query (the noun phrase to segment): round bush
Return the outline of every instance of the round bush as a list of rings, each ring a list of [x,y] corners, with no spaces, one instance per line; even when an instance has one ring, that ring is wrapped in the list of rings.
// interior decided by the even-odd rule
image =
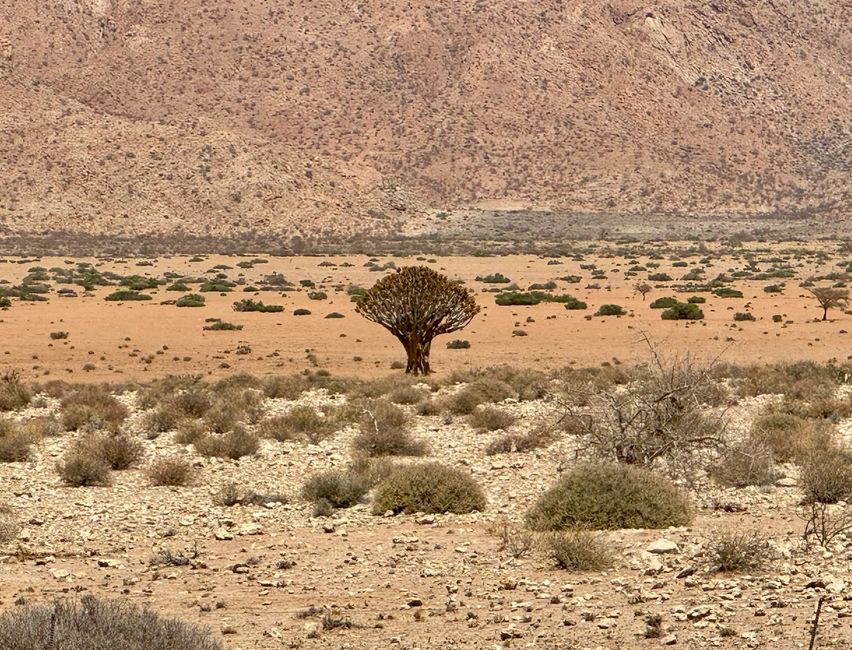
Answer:
[[[674,306],[662,312],[661,318],[665,320],[700,320],[704,318],[704,312],[694,303],[676,303]]]
[[[449,512],[458,514],[485,510],[486,500],[483,491],[470,475],[456,469],[433,462],[412,465],[398,469],[377,487],[373,507],[374,513],[380,514],[386,511],[412,513],[419,512],[440,514]]]
[[[596,529],[650,528],[655,529],[689,524],[693,515],[687,497],[669,481],[645,469],[627,465],[614,464],[582,465],[565,475],[539,499],[526,515],[527,525],[532,529],[549,531],[580,527]]]
[[[150,611],[130,604],[84,596],[78,602],[58,600],[48,605],[34,605],[12,609],[0,615],[0,647],[6,650],[103,650],[108,648],[126,650],[223,650],[223,646],[211,636],[208,630],[170,618],[164,618]]]
[[[593,315],[598,316],[621,316],[627,313],[624,308],[618,305],[614,304],[605,304],[600,306],[596,313]]]

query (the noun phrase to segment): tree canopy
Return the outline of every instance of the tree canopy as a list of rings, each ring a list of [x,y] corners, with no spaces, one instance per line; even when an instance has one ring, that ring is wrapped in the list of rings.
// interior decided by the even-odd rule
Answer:
[[[425,374],[430,373],[429,356],[432,340],[439,335],[454,332],[467,326],[480,309],[471,291],[460,284],[427,267],[401,267],[397,272],[384,276],[357,301],[356,311],[367,319],[385,327],[403,344],[408,358],[406,373]]]

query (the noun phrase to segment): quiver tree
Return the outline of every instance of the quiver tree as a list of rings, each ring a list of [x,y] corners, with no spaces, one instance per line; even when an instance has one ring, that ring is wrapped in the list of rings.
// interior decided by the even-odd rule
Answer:
[[[364,293],[357,303],[356,311],[367,319],[383,326],[395,336],[404,346],[407,356],[406,373],[427,375],[430,371],[429,358],[432,339],[439,335],[457,331],[465,327],[480,310],[470,290],[427,267],[404,267],[384,277]]]
[[[814,296],[824,311],[822,321],[827,320],[827,313],[830,308],[843,308],[846,304],[848,297],[848,290],[834,287],[816,287],[809,290]]]

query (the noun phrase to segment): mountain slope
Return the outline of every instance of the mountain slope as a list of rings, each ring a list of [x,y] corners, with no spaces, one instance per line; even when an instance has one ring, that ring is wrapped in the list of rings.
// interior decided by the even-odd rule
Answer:
[[[420,3],[391,0],[145,0],[0,0],[0,102],[6,113],[0,120],[0,216],[8,229],[70,226],[105,232],[115,228],[152,233],[167,227],[317,233],[392,232],[417,206],[407,195],[386,190],[400,186],[433,207],[463,207],[490,201],[544,206],[569,212],[792,213],[817,210],[840,215],[852,204],[852,2],[846,0],[672,2],[459,0]]]

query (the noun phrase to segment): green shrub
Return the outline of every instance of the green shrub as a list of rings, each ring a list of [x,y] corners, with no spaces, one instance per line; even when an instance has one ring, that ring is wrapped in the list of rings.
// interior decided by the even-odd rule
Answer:
[[[226,293],[233,291],[234,283],[218,280],[220,281],[206,281],[200,285],[199,291],[204,292]]]
[[[474,479],[468,474],[456,469],[445,466],[439,463],[425,463],[403,467],[396,470],[376,488],[373,509],[374,513],[379,514],[387,511],[411,513],[419,512],[430,513],[455,513],[460,514],[484,510],[486,505],[485,495]]]
[[[54,331],[56,332],[51,332],[49,336],[53,340],[63,340],[68,339],[69,335],[68,331]]]
[[[700,296],[694,295],[695,296],[691,296],[687,299],[687,303],[692,304],[702,304],[706,303],[706,299],[704,296]]]
[[[662,297],[653,301],[649,306],[653,309],[667,309],[673,307],[678,304],[677,298],[672,297]]]
[[[346,317],[342,314],[338,312],[331,312],[324,317],[327,319],[338,319]]]
[[[498,284],[507,284],[511,282],[509,278],[502,274],[500,272],[484,276],[476,276],[475,280],[481,282],[485,283]]]
[[[676,305],[662,312],[661,318],[665,320],[699,320],[704,318],[704,312],[694,303],[677,303]]]
[[[293,311],[293,315],[296,316],[301,316],[310,315],[311,311],[307,309],[302,308],[298,308]]]
[[[9,650],[39,650],[49,648],[59,650],[223,650],[223,646],[205,629],[173,619],[164,618],[146,609],[141,609],[132,604],[101,599],[86,594],[78,602],[57,600],[47,605],[29,605],[8,610],[0,615],[0,647]]]
[[[727,287],[720,287],[713,292],[717,297],[724,298],[742,298],[744,294],[740,291]]]
[[[221,321],[216,321],[209,325],[205,325],[202,330],[209,331],[239,331],[243,329],[243,325],[239,324],[235,324],[227,322]]]
[[[183,282],[176,282],[166,288],[166,291],[182,292],[186,292],[190,291],[190,287]]]
[[[13,305],[11,301],[8,297],[4,296],[0,296],[0,308],[5,309],[9,308]]]
[[[618,305],[614,304],[602,304],[594,314],[596,316],[621,316],[627,313],[624,308]]]
[[[321,301],[322,300],[326,300],[328,297],[327,293],[320,291],[312,291],[308,293],[308,298],[311,300]]]
[[[599,533],[577,528],[567,530],[552,532],[547,535],[544,540],[545,553],[556,563],[557,567],[571,571],[598,571],[608,568],[612,563],[612,555],[607,547],[605,538]]]
[[[778,314],[776,314],[772,316],[772,321],[775,323],[779,323],[783,322],[783,316]]]
[[[456,340],[450,341],[446,344],[447,349],[469,349],[471,346],[470,341],[457,339]]]
[[[752,321],[756,320],[755,316],[749,312],[736,312],[733,317],[734,322]]]
[[[576,527],[595,529],[658,528],[687,525],[692,519],[692,510],[686,496],[672,483],[646,469],[622,464],[581,465],[561,477],[557,483],[542,495],[526,516],[527,524],[534,530],[559,530]]]
[[[570,300],[560,300],[557,302],[563,302],[565,310],[583,310],[587,308],[587,303],[578,299],[574,298],[570,296],[563,296],[566,298],[570,298]]]
[[[672,280],[672,277],[665,273],[659,272],[661,273],[654,273],[649,275],[647,280],[654,282],[667,282]]]
[[[178,298],[175,304],[178,307],[203,307],[205,304],[205,298],[198,294],[191,293]]]
[[[266,305],[261,301],[255,301],[251,299],[244,299],[233,303],[233,310],[239,312],[253,312],[274,313],[283,312],[284,307],[280,305]]]
[[[150,295],[131,290],[119,290],[109,294],[103,298],[107,301],[118,301],[122,302],[133,301],[144,301],[153,299]]]

